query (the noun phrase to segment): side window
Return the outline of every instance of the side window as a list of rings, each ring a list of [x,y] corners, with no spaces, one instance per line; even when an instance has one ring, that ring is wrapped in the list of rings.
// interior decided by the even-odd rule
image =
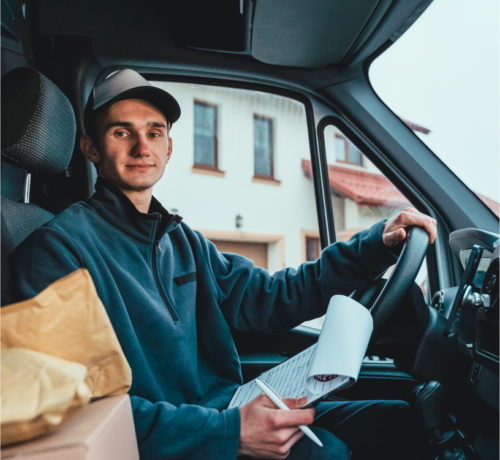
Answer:
[[[346,241],[356,232],[371,225],[384,218],[389,218],[406,207],[413,206],[391,181],[356,147],[340,129],[333,125],[328,125],[324,131],[324,136],[328,168],[328,172],[336,234],[338,240]],[[425,260],[416,281],[422,290],[424,295],[428,297],[427,271]]]
[[[181,215],[186,223],[212,241],[220,251],[241,254],[253,260],[255,264],[274,272],[288,266],[295,267],[304,261],[316,258],[320,251],[318,224],[313,181],[304,174],[302,162],[311,160],[305,106],[296,100],[270,93],[216,86],[167,82],[152,82],[173,94],[181,105],[182,115],[170,130],[174,151],[162,179],[155,188],[155,195],[170,211]]]
[[[324,130],[325,147],[328,166],[328,173],[336,235],[338,241],[346,241],[359,231],[369,227],[382,219],[390,217],[407,207],[412,205],[398,189],[355,145],[340,129],[333,125],[327,125]],[[429,293],[426,260],[415,280],[429,303]],[[318,318],[303,324],[315,328],[321,328],[324,318]],[[309,161],[305,161],[303,165],[304,171],[309,178],[312,174],[312,169]],[[308,241],[308,254],[314,251],[312,241]],[[391,266],[383,277],[388,277],[391,272]]]
[[[194,101],[194,167],[218,169],[217,154],[217,107],[200,101]]]

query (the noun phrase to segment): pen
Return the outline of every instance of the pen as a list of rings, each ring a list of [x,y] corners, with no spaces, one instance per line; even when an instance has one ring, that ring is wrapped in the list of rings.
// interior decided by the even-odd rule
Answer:
[[[262,381],[258,379],[254,379],[256,384],[271,400],[279,408],[285,410],[291,410],[282,400],[278,393]],[[299,425],[299,429],[316,444],[321,447],[323,447],[323,445],[316,435],[312,432],[310,428],[304,425]]]

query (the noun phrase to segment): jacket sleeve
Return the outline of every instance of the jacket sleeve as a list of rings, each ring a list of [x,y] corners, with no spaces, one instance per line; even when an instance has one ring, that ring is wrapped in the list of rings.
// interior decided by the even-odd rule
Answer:
[[[176,407],[167,402],[159,402],[153,403],[143,398],[136,396],[131,396],[131,400],[135,427],[141,460],[155,460],[175,458],[192,459],[204,458],[209,459],[232,460],[236,458],[239,444],[240,428],[240,418],[239,409],[235,408],[219,411],[215,409],[186,404]]]
[[[257,330],[261,332],[288,329],[297,325],[304,321],[323,315],[326,311],[330,297],[336,294],[348,294],[380,274],[398,259],[382,242],[382,227],[384,220],[367,229],[356,234],[347,242],[337,242],[325,248],[317,261],[304,263],[296,269],[288,268],[271,275],[265,270],[254,266],[250,260],[238,255],[218,252],[211,242],[204,240],[204,251],[208,267],[219,296],[219,304],[227,320],[235,329],[246,331]]]

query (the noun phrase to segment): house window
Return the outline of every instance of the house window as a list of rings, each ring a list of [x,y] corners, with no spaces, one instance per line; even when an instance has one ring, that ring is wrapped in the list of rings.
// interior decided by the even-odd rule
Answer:
[[[306,260],[309,261],[313,261],[320,257],[321,250],[321,246],[319,237],[306,236]]]
[[[337,161],[356,165],[363,166],[363,157],[361,152],[353,143],[343,136],[335,133],[335,157]]]
[[[348,154],[348,161],[349,163],[361,166],[363,165],[362,158],[362,154],[360,150],[351,142],[349,140],[348,145],[349,145]]]
[[[254,176],[258,177],[273,178],[273,152],[272,145],[273,141],[272,136],[272,120],[270,119],[254,115]]]
[[[348,157],[348,146],[347,141],[344,137],[337,134],[335,136],[335,157],[337,161],[339,161],[346,162]]]
[[[194,106],[194,163],[195,167],[214,169],[218,169],[217,158],[217,107],[200,101],[195,101]]]

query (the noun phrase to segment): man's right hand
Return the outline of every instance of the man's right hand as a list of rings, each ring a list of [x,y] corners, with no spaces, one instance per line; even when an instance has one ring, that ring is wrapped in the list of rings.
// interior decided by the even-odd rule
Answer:
[[[314,409],[299,409],[306,403],[306,398],[292,399],[284,399],[285,404],[292,410],[288,411],[276,408],[274,404],[266,395],[262,394],[253,400],[240,408],[241,428],[238,455],[246,455],[257,458],[285,459],[289,454],[291,448],[303,435],[298,426],[312,424],[314,417]]]

